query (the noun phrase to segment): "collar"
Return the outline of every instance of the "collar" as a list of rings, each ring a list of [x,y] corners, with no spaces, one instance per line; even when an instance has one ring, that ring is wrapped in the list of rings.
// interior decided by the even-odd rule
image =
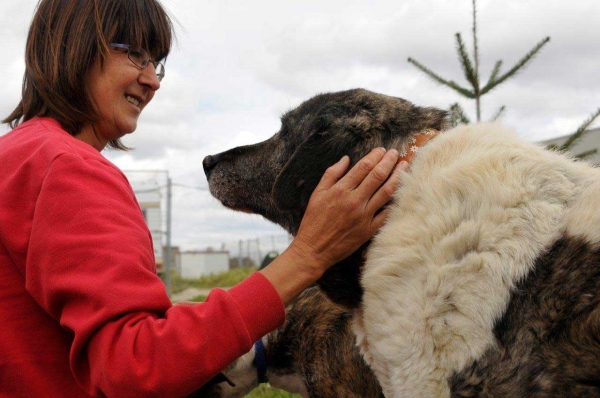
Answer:
[[[267,375],[267,363],[264,345],[262,339],[258,339],[254,345],[255,353],[255,357],[253,363],[257,367],[258,381],[259,384],[268,382]]]
[[[410,140],[410,142],[404,150],[400,151],[400,157],[398,162],[405,161],[411,164],[412,161],[417,152],[429,141],[438,135],[440,131],[433,129],[426,129],[421,132],[413,136]]]

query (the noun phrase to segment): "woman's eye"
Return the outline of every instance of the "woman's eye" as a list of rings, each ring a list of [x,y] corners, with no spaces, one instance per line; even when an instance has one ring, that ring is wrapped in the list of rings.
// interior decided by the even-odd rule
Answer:
[[[130,50],[129,55],[137,61],[138,61],[141,63],[144,59],[144,58],[141,52],[137,50]]]

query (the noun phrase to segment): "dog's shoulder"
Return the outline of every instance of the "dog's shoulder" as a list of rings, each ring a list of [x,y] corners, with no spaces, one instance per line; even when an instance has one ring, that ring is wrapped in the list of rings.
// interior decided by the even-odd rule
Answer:
[[[418,393],[422,396],[432,396],[448,390],[445,380],[449,375],[471,363],[496,344],[493,327],[509,305],[512,289],[534,269],[537,259],[562,237],[569,227],[591,232],[591,223],[584,224],[583,213],[600,204],[600,196],[593,197],[590,181],[598,180],[598,170],[526,141],[513,131],[497,124],[478,124],[459,127],[443,133],[420,151],[409,172],[404,175],[386,224],[375,238],[369,249],[362,279],[364,292],[361,322],[356,322],[359,339],[384,389],[398,393]]]

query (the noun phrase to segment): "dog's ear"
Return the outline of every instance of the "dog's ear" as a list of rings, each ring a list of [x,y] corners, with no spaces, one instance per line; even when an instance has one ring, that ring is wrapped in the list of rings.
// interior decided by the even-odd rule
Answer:
[[[313,192],[327,168],[339,161],[343,155],[350,154],[351,143],[336,138],[336,142],[332,142],[332,135],[327,130],[314,133],[298,147],[280,173],[275,182],[272,193],[275,204],[280,210],[288,211],[293,210],[304,210]]]

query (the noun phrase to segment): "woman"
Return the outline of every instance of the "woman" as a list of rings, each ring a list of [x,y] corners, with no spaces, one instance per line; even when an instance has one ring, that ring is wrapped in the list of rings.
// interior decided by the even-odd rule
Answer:
[[[342,178],[349,164],[347,156],[327,171],[312,197],[299,233],[288,249],[267,267],[226,292],[216,288],[204,304],[173,307],[155,270],[151,237],[126,176],[99,153],[106,145],[123,150],[120,138],[136,129],[138,117],[157,91],[165,71],[161,63],[170,51],[173,25],[159,3],[154,0],[41,0],[31,25],[26,48],[26,69],[21,103],[4,121],[15,129],[0,139],[0,270],[0,395],[4,397],[185,396],[199,388],[237,357],[248,351],[255,340],[284,323],[284,306],[315,281],[330,266],[358,248],[381,226],[386,213],[378,213],[398,184],[397,171],[388,179],[399,157],[395,151],[375,150]]]

